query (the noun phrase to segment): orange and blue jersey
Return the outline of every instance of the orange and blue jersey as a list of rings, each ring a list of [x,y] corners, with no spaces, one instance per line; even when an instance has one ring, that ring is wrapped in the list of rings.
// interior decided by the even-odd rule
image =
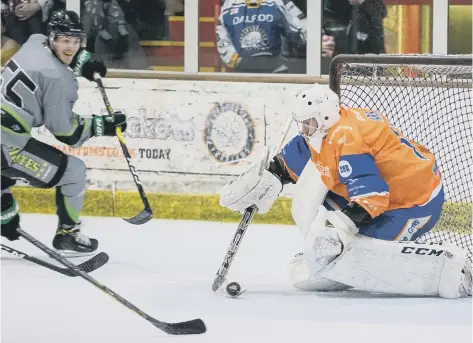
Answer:
[[[399,130],[392,128],[384,115],[369,109],[350,108],[341,106],[339,122],[331,128],[323,140],[319,153],[312,148],[301,135],[296,136],[282,150],[282,155],[291,177],[296,181],[302,170],[310,158],[320,172],[322,180],[329,190],[349,202],[359,203],[373,219],[385,213],[401,213],[412,219],[413,211],[391,212],[396,210],[417,208],[421,209],[435,199],[436,207],[442,208],[443,198],[441,175],[433,154],[425,147],[403,136]],[[422,222],[435,224],[436,220],[428,214]]]

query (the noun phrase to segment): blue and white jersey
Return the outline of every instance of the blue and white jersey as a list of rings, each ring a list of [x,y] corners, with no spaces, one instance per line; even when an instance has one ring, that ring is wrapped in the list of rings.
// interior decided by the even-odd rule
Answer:
[[[292,41],[305,44],[306,40],[306,20],[300,10],[289,0],[227,0],[222,7],[221,12],[216,30],[218,51],[223,62],[231,68],[235,67],[239,57],[259,56],[263,55],[272,56],[280,55],[282,48],[282,36]]]

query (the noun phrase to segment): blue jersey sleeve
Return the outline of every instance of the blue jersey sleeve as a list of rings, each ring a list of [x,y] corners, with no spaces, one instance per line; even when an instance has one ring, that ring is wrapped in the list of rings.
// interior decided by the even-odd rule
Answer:
[[[290,171],[291,176],[294,175],[297,177],[299,177],[308,161],[309,161],[311,157],[311,153],[309,148],[303,136],[297,135],[290,141],[285,145],[281,152],[281,154],[289,171]]]
[[[347,186],[347,190],[349,198],[366,197],[376,195],[386,195],[389,191],[388,186],[382,177],[376,165],[373,157],[369,154],[358,154],[356,155],[344,155],[340,157],[338,172],[340,181]]]

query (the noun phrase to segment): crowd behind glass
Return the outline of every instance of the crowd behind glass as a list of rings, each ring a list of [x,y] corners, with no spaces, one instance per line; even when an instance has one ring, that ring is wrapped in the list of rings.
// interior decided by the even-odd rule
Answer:
[[[307,14],[307,0],[199,0],[199,29],[200,35],[199,63],[201,71],[261,73],[291,73],[304,74],[306,66]],[[184,22],[184,0],[80,0],[82,21],[87,35],[87,48],[104,60],[109,68],[142,69],[176,71],[183,70]],[[430,53],[432,36],[424,32],[431,30],[432,0],[426,5],[418,5],[416,1],[408,0],[322,0],[322,73],[326,74],[331,59],[339,53]],[[2,66],[33,33],[44,33],[48,18],[54,9],[66,8],[65,0],[1,0],[2,12]],[[449,45],[449,53],[471,53],[471,0],[450,0],[450,4],[458,3],[463,9],[461,18],[454,19],[461,24],[469,22],[469,31],[461,35],[466,38],[463,43]],[[452,34],[461,29],[462,25],[454,24],[452,28]],[[456,6],[450,6],[453,14]]]

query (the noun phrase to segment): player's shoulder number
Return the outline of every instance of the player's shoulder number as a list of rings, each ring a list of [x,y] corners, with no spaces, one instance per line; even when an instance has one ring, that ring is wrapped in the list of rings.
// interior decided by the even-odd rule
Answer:
[[[6,94],[13,103],[18,107],[23,108],[23,99],[21,95],[15,91],[15,87],[20,83],[29,91],[33,94],[37,90],[38,86],[12,58],[6,65],[4,69],[9,69],[13,74],[12,78],[6,83],[5,90]]]

